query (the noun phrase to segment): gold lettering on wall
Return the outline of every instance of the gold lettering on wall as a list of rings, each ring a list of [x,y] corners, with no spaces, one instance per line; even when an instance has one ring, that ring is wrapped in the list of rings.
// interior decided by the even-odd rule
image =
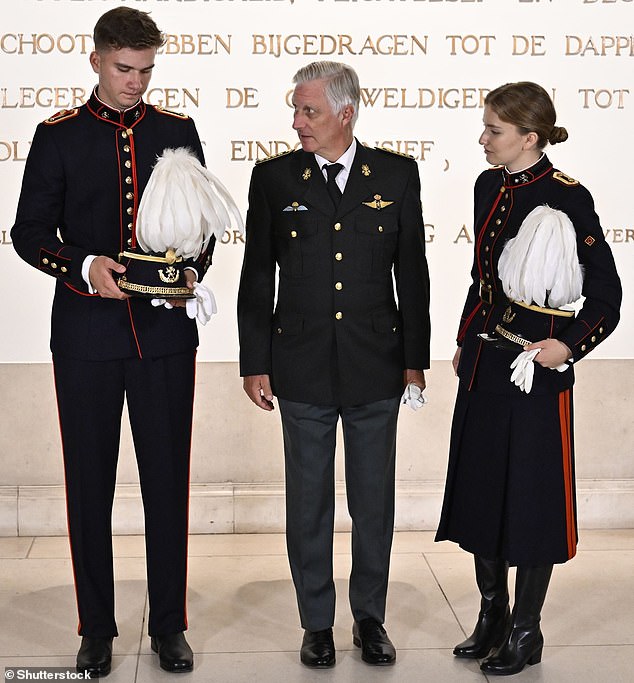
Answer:
[[[365,55],[404,56],[420,54],[427,55],[428,43],[428,35],[421,36],[402,34],[388,34],[376,36],[353,36],[349,34],[252,34],[252,55],[271,55],[279,58],[282,54],[289,55],[321,56],[332,55]]]
[[[27,108],[39,107],[49,109],[62,109],[78,107],[86,101],[87,93],[83,87],[43,87],[39,88],[23,87],[12,89],[1,87],[0,92],[0,109]]]
[[[200,88],[195,88],[193,92],[186,88],[151,88],[146,93],[144,98],[147,103],[154,105],[162,106],[168,109],[187,109],[189,106],[197,108],[200,106]]]
[[[630,57],[634,56],[634,36],[630,35],[609,35],[593,36],[565,35],[565,56],[580,56],[584,57],[588,56],[603,57],[607,56],[626,57]]]
[[[444,36],[450,45],[450,55],[465,54],[469,55],[476,54],[482,54],[489,57],[491,53],[491,41],[496,41],[496,36],[492,35],[475,35],[469,34],[467,35],[450,35]]]
[[[577,91],[582,95],[583,107],[585,109],[591,108],[606,109],[610,108],[615,109],[625,109],[625,96],[630,94],[630,89],[605,89],[583,88]]]
[[[215,34],[168,34],[166,37],[166,42],[164,46],[158,50],[158,54],[209,55],[226,54],[231,55],[231,48],[232,34],[223,35]]]
[[[246,87],[244,88],[226,88],[226,108],[237,108],[241,107],[246,108],[256,108],[260,106],[256,99],[258,92],[258,88]]]
[[[486,88],[468,87],[464,88],[454,87],[424,88],[390,87],[361,87],[360,92],[361,97],[360,104],[367,108],[380,107],[385,108],[418,109],[441,108],[452,109],[475,109],[484,107],[484,100],[490,89]],[[287,91],[285,98],[287,106],[292,109],[292,99],[293,89]]]
[[[27,157],[30,146],[30,142],[14,140],[10,141],[0,141],[0,162],[9,161],[25,161]]]
[[[65,54],[77,52],[81,54],[88,54],[93,48],[92,36],[88,34],[63,34],[56,36],[49,34],[38,34],[9,33],[0,35],[0,52],[7,54],[48,54],[54,52]]]

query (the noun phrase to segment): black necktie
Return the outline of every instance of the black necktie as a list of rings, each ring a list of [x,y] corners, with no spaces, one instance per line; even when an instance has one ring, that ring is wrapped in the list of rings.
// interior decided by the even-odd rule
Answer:
[[[343,169],[343,165],[339,163],[324,165],[327,173],[327,178],[326,187],[336,209],[341,201],[342,193],[335,181],[337,174]]]

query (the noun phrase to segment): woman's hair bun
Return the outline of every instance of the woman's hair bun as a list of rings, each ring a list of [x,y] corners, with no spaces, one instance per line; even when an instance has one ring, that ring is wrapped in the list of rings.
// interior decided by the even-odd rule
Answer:
[[[554,126],[548,138],[548,142],[552,145],[566,141],[568,138],[568,133],[566,128],[558,126]]]

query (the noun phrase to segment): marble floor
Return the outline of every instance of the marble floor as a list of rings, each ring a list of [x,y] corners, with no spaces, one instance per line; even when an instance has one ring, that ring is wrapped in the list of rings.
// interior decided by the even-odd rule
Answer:
[[[400,532],[395,535],[386,626],[399,652],[395,667],[371,667],[363,663],[351,642],[346,579],[350,566],[348,533],[336,534],[335,573],[339,599],[335,629],[337,664],[333,669],[312,671],[299,664],[298,651],[301,636],[282,534],[191,536],[189,574],[189,641],[195,653],[195,671],[182,677],[189,681],[228,683],[309,683],[372,683],[376,681],[445,683],[487,680],[475,662],[454,659],[450,649],[471,630],[478,607],[470,557],[449,543],[434,544],[432,532]],[[553,683],[629,683],[634,677],[634,530],[594,530],[582,532],[578,556],[567,565],[556,567],[542,620],[546,644],[541,664],[527,668],[512,681]],[[31,538],[0,538],[0,667],[72,667],[79,641],[75,633],[76,615],[67,540],[56,536]],[[115,537],[117,614],[120,636],[115,642],[112,674],[106,679],[114,683],[141,683],[173,680],[173,676],[160,670],[144,628],[147,608],[143,538],[132,536]]]

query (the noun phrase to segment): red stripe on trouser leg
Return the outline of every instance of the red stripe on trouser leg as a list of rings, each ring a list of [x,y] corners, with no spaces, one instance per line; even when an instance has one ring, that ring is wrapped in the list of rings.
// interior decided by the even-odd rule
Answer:
[[[559,411],[562,445],[563,470],[565,499],[566,527],[566,533],[569,559],[573,557],[576,553],[576,525],[574,505],[573,480],[572,451],[571,421],[570,400],[570,390],[565,390],[559,394]]]

